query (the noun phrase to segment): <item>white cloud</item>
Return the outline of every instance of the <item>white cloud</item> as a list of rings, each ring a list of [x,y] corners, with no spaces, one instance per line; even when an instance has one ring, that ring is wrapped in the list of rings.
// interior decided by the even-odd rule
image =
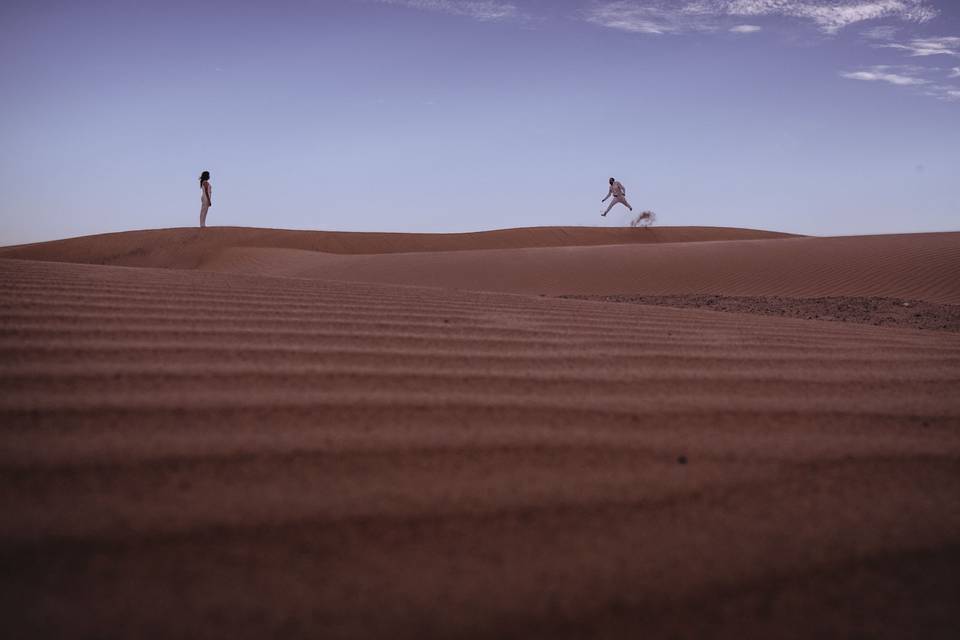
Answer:
[[[911,57],[925,57],[943,55],[960,57],[960,37],[931,37],[900,41],[896,37],[903,27],[890,24],[894,20],[906,23],[926,23],[940,14],[933,4],[934,0],[594,0],[584,15],[585,20],[594,24],[631,33],[660,35],[699,32],[727,31],[740,34],[750,34],[763,30],[763,23],[755,24],[754,18],[804,20],[825,34],[836,34],[847,27],[868,21],[883,20],[888,23],[863,29],[859,35],[874,42],[873,47],[897,49],[908,52]],[[931,95],[943,100],[960,100],[960,87],[941,85],[934,83],[935,75],[943,76],[944,70],[931,67],[904,65],[879,65],[840,72],[841,77],[853,80],[886,84],[912,89],[919,94]],[[960,78],[960,66],[950,70],[950,78]]]
[[[899,27],[889,26],[877,26],[865,30],[861,32],[861,35],[866,38],[872,40],[892,40],[899,30]]]
[[[862,70],[840,73],[841,77],[849,79],[872,82],[888,83],[892,85],[914,89],[918,94],[933,97],[943,101],[954,102],[960,102],[960,87],[951,85],[934,82],[921,76],[926,75],[930,76],[941,69],[910,65],[878,65]],[[960,67],[958,73],[956,77],[960,77]]]
[[[914,67],[893,67],[881,65],[872,67],[868,70],[864,70],[851,72],[843,72],[839,75],[844,78],[864,81],[879,82],[885,82],[899,86],[913,86],[930,84],[928,80],[916,77],[918,69]]]
[[[587,13],[586,20],[591,23],[610,28],[628,32],[658,35],[685,31],[713,29],[703,18],[710,15],[710,4],[706,2],[686,2],[681,6],[667,7],[659,3],[655,6],[649,3],[632,0],[616,0],[597,4]]]
[[[904,87],[917,91],[919,95],[924,95],[948,102],[960,102],[960,87],[933,82],[919,76],[925,73],[929,74],[934,70],[908,65],[878,65],[866,69],[841,73],[840,76],[852,80],[862,80],[866,82],[884,82],[899,87]]]
[[[727,3],[729,13],[739,15],[779,15],[812,20],[825,32],[833,34],[847,26],[864,21],[885,18],[894,18],[906,21],[926,22],[939,13],[925,0],[732,0]]]
[[[519,13],[517,6],[511,3],[494,0],[373,0],[385,4],[396,5],[426,11],[434,11],[463,16],[483,21],[503,20],[518,17]]]
[[[952,102],[960,102],[960,87],[948,85],[933,84],[926,88],[925,94],[929,96],[935,97],[941,100]]]
[[[908,51],[911,56],[918,57],[924,57],[936,55],[944,55],[960,57],[960,37],[936,37],[934,38],[923,38],[911,40],[906,44],[895,43],[883,45],[878,45],[884,48],[893,48]]]
[[[868,81],[882,81],[901,86],[912,85],[925,84],[926,81],[896,74],[879,73],[873,72],[861,71],[859,72],[841,73],[841,76],[845,78]]]
[[[910,22],[926,22],[939,14],[931,5],[930,0],[668,0],[609,0],[596,3],[587,13],[587,21],[607,27],[631,32],[657,34],[716,29],[719,21],[736,18],[770,16],[810,20],[826,33],[834,34],[849,25],[869,20],[884,19],[897,19]]]

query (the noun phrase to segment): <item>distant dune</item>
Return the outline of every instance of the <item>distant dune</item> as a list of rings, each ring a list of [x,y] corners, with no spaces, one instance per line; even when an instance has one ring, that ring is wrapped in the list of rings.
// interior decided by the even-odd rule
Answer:
[[[525,229],[457,235],[347,234],[215,228],[112,234],[0,249],[0,586],[4,631],[10,638],[508,638],[955,638],[960,624],[960,507],[960,334],[516,294],[695,291],[808,295],[838,292],[960,301],[960,233],[812,239],[740,229]]]
[[[137,231],[105,234],[0,248],[0,258],[8,258],[160,268],[194,268],[214,258],[226,249],[241,247],[292,249],[335,254],[372,254],[628,244],[647,244],[797,237],[782,233],[744,229],[709,227],[669,227],[650,229],[577,227],[533,227],[470,233],[436,234],[305,231],[226,227],[212,227],[202,231],[197,228],[181,228]]]
[[[162,268],[186,268],[257,275],[410,285],[531,294],[637,294],[646,295],[719,294],[731,296],[877,296],[907,298],[940,303],[960,304],[960,233],[944,233],[816,238],[741,229],[700,228],[626,229],[544,227],[461,234],[390,234],[263,230],[238,228],[176,229],[109,234],[0,249],[0,258],[10,258]]]
[[[448,288],[535,294],[674,294],[707,293],[730,295],[769,295],[803,297],[830,296],[890,296],[960,304],[960,233],[830,238],[798,238],[712,242],[682,242],[647,245],[536,248],[362,256],[344,256],[286,249],[230,248],[208,258],[199,268],[219,271],[304,278],[435,286]]]

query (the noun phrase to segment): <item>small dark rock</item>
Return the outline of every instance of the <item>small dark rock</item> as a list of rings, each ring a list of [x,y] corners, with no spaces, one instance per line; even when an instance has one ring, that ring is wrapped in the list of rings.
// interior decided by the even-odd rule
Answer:
[[[688,460],[686,456],[682,455],[677,458],[677,463],[683,465],[687,464]]]

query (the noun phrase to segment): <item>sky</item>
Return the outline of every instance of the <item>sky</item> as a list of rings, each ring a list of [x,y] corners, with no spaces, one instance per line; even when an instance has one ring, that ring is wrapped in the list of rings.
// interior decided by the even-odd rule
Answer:
[[[960,230],[960,0],[449,0],[99,1],[4,0],[0,13],[0,245],[135,229],[198,225],[200,171],[211,171],[214,196],[209,225],[364,231],[451,232],[548,225],[625,225],[630,213],[618,205],[607,219],[599,216],[609,177],[620,179],[635,210],[653,210],[660,225],[744,226],[821,236]]]

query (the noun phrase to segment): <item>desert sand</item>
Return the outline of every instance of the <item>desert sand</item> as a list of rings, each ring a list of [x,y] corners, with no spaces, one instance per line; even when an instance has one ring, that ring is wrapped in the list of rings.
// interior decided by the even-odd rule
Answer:
[[[573,295],[903,298],[942,306],[960,304],[960,233],[814,238],[739,229],[523,229],[471,234],[359,234],[211,228],[118,233],[0,249],[0,598],[7,638],[210,638],[663,638],[957,637],[960,622],[960,335],[952,332],[564,298]]]

